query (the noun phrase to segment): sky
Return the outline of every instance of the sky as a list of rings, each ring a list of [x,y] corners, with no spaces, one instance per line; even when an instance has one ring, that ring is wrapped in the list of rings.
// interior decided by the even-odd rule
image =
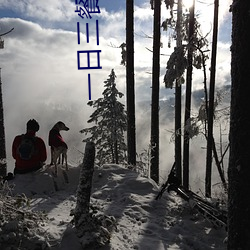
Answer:
[[[4,49],[0,50],[0,60],[5,118],[6,141],[8,168],[13,169],[13,161],[10,150],[13,138],[17,134],[25,132],[25,124],[31,118],[37,119],[41,126],[39,134],[47,144],[48,131],[57,121],[62,120],[71,128],[69,132],[64,132],[63,136],[70,146],[72,164],[78,161],[77,156],[81,155],[83,135],[79,134],[80,130],[86,126],[89,115],[93,112],[87,104],[89,100],[88,73],[91,78],[91,99],[94,100],[100,97],[103,90],[103,83],[108,77],[112,69],[115,69],[117,88],[125,94],[126,88],[125,79],[126,69],[121,64],[121,51],[119,47],[125,40],[125,1],[99,0],[100,13],[92,14],[92,19],[82,19],[75,11],[76,7],[75,1],[65,0],[47,0],[41,1],[27,0],[23,1],[9,0],[1,0],[0,5],[0,35],[14,28],[12,32],[2,38],[5,44]],[[149,50],[152,49],[153,15],[149,0],[134,0],[135,34],[135,83],[136,103],[143,102],[147,103],[147,109],[150,110],[151,89],[152,54]],[[230,84],[230,60],[231,14],[228,10],[231,0],[224,0],[220,5],[218,54],[217,63],[217,87]],[[164,100],[174,94],[174,90],[166,89],[163,82],[168,56],[173,50],[175,41],[169,49],[167,45],[168,40],[167,33],[162,32],[161,40],[163,45],[161,49],[160,92],[160,98]],[[196,9],[204,34],[208,34],[208,38],[211,44],[211,37],[213,9],[213,0],[205,2],[197,2]],[[85,51],[87,50],[100,50],[100,63],[101,69],[77,70],[77,51]],[[138,135],[141,134],[141,128],[145,123],[150,124],[150,117],[145,117],[143,111],[136,105],[136,120]],[[203,72],[195,72],[193,90],[203,89]],[[145,144],[141,147],[149,145],[149,130],[148,135],[137,139]],[[162,20],[168,16],[168,12],[163,3],[162,8]],[[89,44],[86,38],[86,23],[89,23]],[[169,135],[162,137],[163,143],[169,144]],[[80,44],[78,44],[77,27],[78,21],[80,30]],[[86,54],[82,53],[80,57],[81,62],[86,60]],[[91,57],[90,61],[91,65],[96,63],[96,57]],[[96,20],[98,20],[98,25],[99,37],[96,32]],[[168,159],[173,161],[173,151]],[[163,127],[163,132],[170,129]],[[122,98],[121,102],[125,102],[126,98]],[[97,36],[100,40],[97,46]]]

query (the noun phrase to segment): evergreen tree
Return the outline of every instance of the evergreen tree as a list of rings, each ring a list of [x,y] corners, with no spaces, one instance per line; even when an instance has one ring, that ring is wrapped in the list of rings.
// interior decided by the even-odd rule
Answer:
[[[105,89],[102,94],[104,96],[94,101],[89,101],[88,105],[96,109],[91,115],[87,123],[96,123],[93,127],[83,129],[79,132],[87,134],[91,134],[91,136],[83,140],[85,142],[94,142],[96,146],[96,150],[97,152],[96,157],[97,163],[101,165],[105,163],[115,163],[117,164],[125,162],[125,154],[127,150],[126,145],[124,141],[124,133],[127,128],[127,117],[125,109],[123,104],[118,101],[118,98],[122,98],[123,94],[117,90],[115,80],[116,76],[114,70],[112,69],[108,79],[104,83]]]

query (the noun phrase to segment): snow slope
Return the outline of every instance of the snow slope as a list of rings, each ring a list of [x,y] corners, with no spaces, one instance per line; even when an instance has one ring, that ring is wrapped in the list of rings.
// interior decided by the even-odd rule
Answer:
[[[225,228],[216,229],[208,222],[189,208],[188,204],[174,193],[169,194],[165,192],[160,200],[154,200],[159,190],[156,186],[147,179],[142,177],[137,173],[117,165],[106,165],[95,170],[93,180],[91,203],[101,212],[107,215],[115,217],[116,221],[116,228],[112,233],[110,244],[100,249],[111,250],[135,249],[146,250],[189,250],[226,249],[226,245],[223,242],[226,236]],[[72,218],[70,214],[76,203],[76,198],[75,194],[79,177],[79,171],[80,167],[71,167],[69,173],[69,184],[65,183],[61,171],[57,179],[59,191],[55,191],[52,177],[49,169],[43,172],[17,176],[14,180],[9,181],[9,186],[15,186],[12,192],[13,195],[23,193],[30,198],[28,211],[41,211],[48,217],[40,222],[28,228],[29,233],[25,234],[19,244],[20,249],[32,250],[37,249],[76,250],[82,249],[79,241],[70,222]],[[0,231],[0,249],[5,250],[9,250],[14,241],[10,240],[14,232],[18,240],[18,230],[13,228],[4,232],[4,228],[11,228],[13,221],[6,219],[5,224]],[[30,242],[40,242],[35,249],[30,243],[25,243],[25,239]],[[41,244],[41,241],[46,241],[47,247]],[[16,220],[17,224],[22,222]]]

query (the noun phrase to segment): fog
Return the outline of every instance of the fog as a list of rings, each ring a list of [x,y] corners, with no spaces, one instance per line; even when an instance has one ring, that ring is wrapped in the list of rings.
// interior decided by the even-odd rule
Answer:
[[[160,183],[166,181],[170,170],[175,160],[174,137],[174,120],[175,116],[174,103],[174,90],[172,90],[172,96],[169,92],[169,100],[160,101],[159,121],[160,125],[160,145],[159,150],[160,174],[159,172]],[[199,130],[198,134],[190,139],[190,154],[189,158],[190,178],[190,188],[195,191],[204,191],[205,185],[206,152],[207,141],[204,135],[204,123],[196,119]],[[220,93],[220,101],[216,107],[214,123],[214,137],[217,149],[217,153],[220,160],[228,145],[229,117],[230,95],[230,86],[226,85],[225,86],[216,90],[216,93]],[[137,152],[140,153],[145,149],[149,150],[150,132],[150,123],[151,117],[150,102],[138,103],[137,120]],[[196,118],[198,117],[198,111],[204,99],[204,90],[193,91],[191,117]],[[213,160],[212,173],[212,184],[218,191],[218,187],[221,187],[221,181],[216,164]],[[227,180],[228,150],[223,161],[225,176]],[[184,113],[185,95],[183,94],[182,99],[182,111]],[[182,119],[182,136],[184,133],[183,129],[184,125],[184,121]],[[183,143],[183,135],[182,137],[182,145]],[[185,92],[183,87],[183,93]]]
[[[85,27],[84,22],[80,23],[81,37],[81,43],[77,45],[77,37],[76,26],[78,20],[68,8],[72,7],[72,2],[65,0],[59,2],[58,12],[53,12],[44,5],[40,7],[38,3],[32,3],[32,11],[28,7],[29,3],[16,5],[11,1],[4,1],[0,4],[0,8],[15,6],[13,10],[20,14],[16,17],[0,18],[0,33],[15,28],[12,32],[4,36],[5,48],[0,51],[0,61],[4,109],[4,114],[8,171],[12,171],[14,167],[14,162],[11,155],[11,147],[14,137],[18,134],[25,133],[27,120],[34,118],[40,123],[40,129],[37,134],[44,139],[49,155],[48,140],[48,134],[53,125],[60,120],[66,123],[70,130],[61,134],[69,146],[69,163],[76,166],[81,160],[84,148],[83,135],[78,132],[86,126],[91,126],[86,122],[93,111],[87,104],[89,100],[88,85],[88,73],[91,74],[91,87],[92,101],[102,96],[103,83],[109,76],[111,69],[115,69],[117,88],[126,95],[126,71],[124,66],[120,65],[121,55],[120,44],[125,42],[125,11],[109,12],[103,8],[99,20],[99,35],[100,45],[96,46],[95,22],[90,22],[90,43],[86,44]],[[152,35],[152,12],[149,3],[145,3],[139,6],[135,6],[135,73],[137,154],[148,147],[150,140],[150,118],[152,55],[152,39],[147,37]],[[174,144],[172,140],[174,111],[172,106],[166,105],[160,111],[161,122],[160,135],[160,180],[164,181],[174,160]],[[221,40],[218,44],[217,77],[217,88],[230,84],[230,43],[225,35],[221,36]],[[77,69],[77,50],[101,49],[101,63],[102,69],[87,71]],[[161,49],[160,95],[160,100],[167,100],[174,96],[174,90],[165,89],[163,81],[168,57],[173,49],[174,45],[169,49],[166,44],[168,40],[167,33],[163,32],[161,37],[163,45]],[[205,140],[197,137],[196,141],[192,141],[191,164],[202,175],[204,171],[205,155],[205,149],[200,149],[206,145]],[[193,90],[203,90],[203,73],[196,70],[193,76],[194,81]],[[230,17],[225,8],[220,14],[220,27],[227,30]],[[206,29],[211,31],[211,15],[206,23]],[[166,17],[166,11],[162,10],[162,18]],[[204,14],[203,23],[206,18],[207,12],[199,12]],[[225,5],[230,1],[224,1],[221,8]],[[120,101],[125,103],[126,96]],[[62,11],[65,7],[68,11]],[[185,94],[185,87],[182,92]],[[223,34],[222,29],[219,34]]]

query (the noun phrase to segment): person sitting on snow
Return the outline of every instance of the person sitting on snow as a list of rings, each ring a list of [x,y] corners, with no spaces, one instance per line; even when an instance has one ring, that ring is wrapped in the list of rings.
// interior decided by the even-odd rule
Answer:
[[[46,162],[47,156],[46,147],[44,142],[42,138],[36,136],[36,132],[38,131],[40,127],[37,121],[32,119],[27,122],[27,127],[26,134],[16,136],[13,142],[12,147],[12,155],[15,160],[14,174],[24,174],[36,171],[43,167],[45,160]]]

